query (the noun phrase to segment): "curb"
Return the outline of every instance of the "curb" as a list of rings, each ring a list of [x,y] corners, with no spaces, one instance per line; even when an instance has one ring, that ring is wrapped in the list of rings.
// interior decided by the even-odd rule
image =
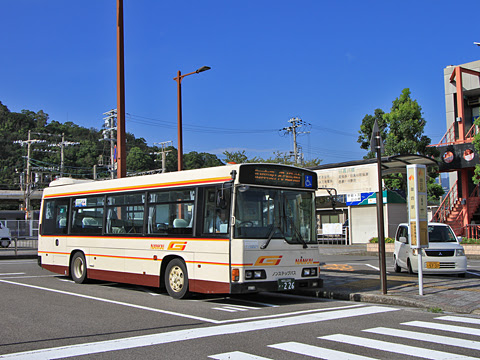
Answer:
[[[470,310],[460,308],[462,307],[457,307],[441,304],[435,304],[419,299],[409,299],[393,295],[389,295],[366,293],[359,292],[359,293],[344,291],[321,290],[316,292],[315,296],[319,298],[337,300],[374,303],[380,304],[425,309],[439,309],[443,312],[449,312],[467,314],[480,314],[480,310],[478,309]]]

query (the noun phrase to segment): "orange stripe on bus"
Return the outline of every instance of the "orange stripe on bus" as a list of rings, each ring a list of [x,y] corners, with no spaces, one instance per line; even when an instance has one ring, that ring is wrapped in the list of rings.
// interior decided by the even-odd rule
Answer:
[[[50,236],[43,235],[42,238],[58,238],[59,236],[67,238],[81,238],[88,239],[92,238],[99,239],[114,239],[118,238],[121,239],[142,240],[151,241],[155,240],[166,241],[206,241],[225,242],[229,242],[229,238],[182,238],[166,237],[162,238],[158,237],[152,237],[148,236],[142,237],[118,236],[118,234],[112,234],[112,236],[108,236],[102,235],[97,236],[93,235],[93,236],[69,235],[62,235]]]
[[[213,183],[232,180],[230,177],[222,177],[220,178],[215,178],[195,180],[189,180],[176,182],[164,183],[150,184],[133,186],[129,186],[117,188],[97,189],[98,190],[83,191],[64,193],[45,195],[44,198],[50,198],[71,196],[90,195],[95,194],[116,192],[125,191],[143,190],[169,187],[191,185],[204,184]]]

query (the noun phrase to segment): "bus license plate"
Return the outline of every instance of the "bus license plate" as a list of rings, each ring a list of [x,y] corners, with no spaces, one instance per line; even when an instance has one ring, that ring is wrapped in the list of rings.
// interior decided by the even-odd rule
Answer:
[[[295,288],[295,280],[293,279],[278,279],[278,290],[282,291],[285,290],[294,290]]]
[[[440,262],[426,262],[426,268],[429,269],[439,269],[440,267]]]

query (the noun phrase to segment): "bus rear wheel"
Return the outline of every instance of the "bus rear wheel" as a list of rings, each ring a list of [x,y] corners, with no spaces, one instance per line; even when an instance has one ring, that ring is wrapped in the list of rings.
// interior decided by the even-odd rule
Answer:
[[[82,284],[80,283],[85,283],[87,278],[87,269],[85,257],[82,252],[78,252],[73,255],[71,262],[70,272],[71,276],[75,283]]]
[[[185,298],[188,294],[188,287],[189,283],[187,271],[185,263],[180,259],[176,258],[169,262],[166,268],[165,275],[165,283],[168,294],[172,297],[176,299],[180,299]]]

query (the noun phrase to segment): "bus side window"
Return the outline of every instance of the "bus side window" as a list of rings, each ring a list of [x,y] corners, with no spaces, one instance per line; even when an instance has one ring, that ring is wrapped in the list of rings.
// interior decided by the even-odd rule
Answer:
[[[67,221],[68,213],[69,201],[65,199],[56,199],[54,200],[46,200],[44,203],[44,207],[42,223],[42,235],[56,235],[67,234]]]
[[[183,189],[181,190],[159,191],[149,193],[149,204],[147,212],[148,219],[147,226],[147,234],[173,235],[192,235],[193,233],[195,195],[196,191],[193,189]]]

